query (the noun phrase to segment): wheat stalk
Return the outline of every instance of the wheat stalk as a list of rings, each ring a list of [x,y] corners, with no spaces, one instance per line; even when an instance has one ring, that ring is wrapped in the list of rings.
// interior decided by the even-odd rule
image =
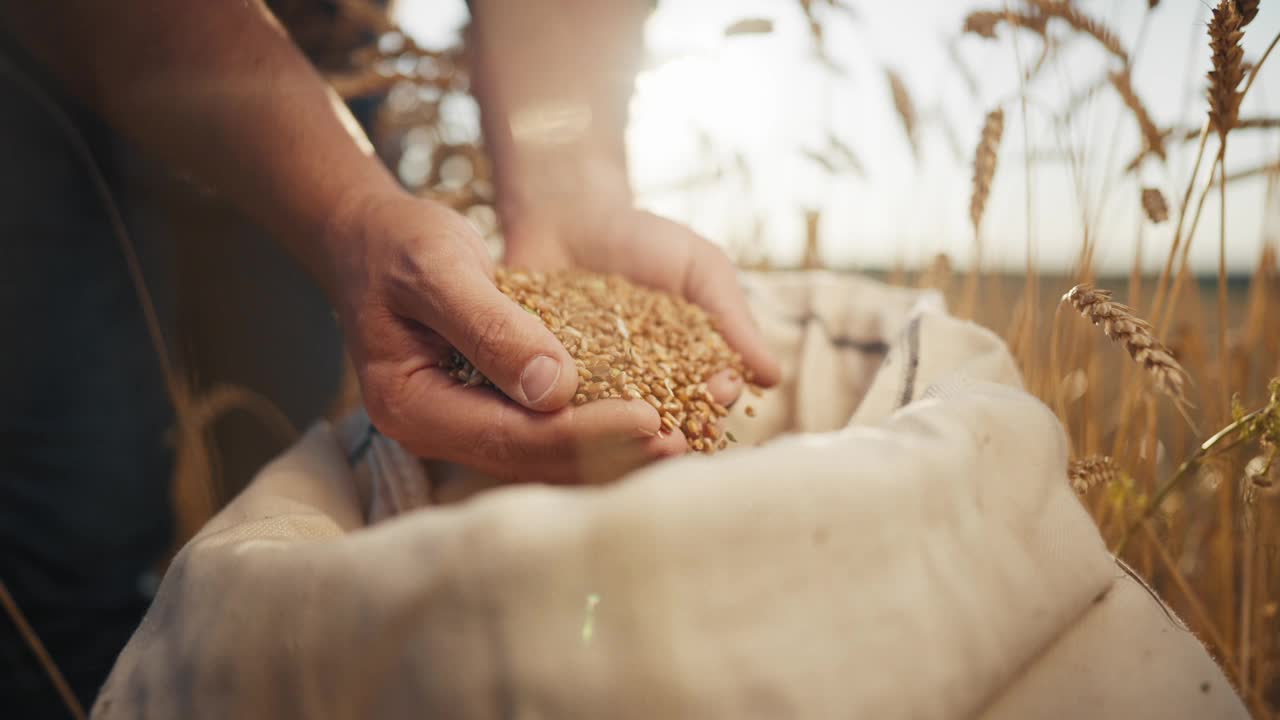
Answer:
[[[1143,188],[1141,199],[1143,208],[1148,218],[1152,223],[1159,224],[1168,220],[1169,212],[1167,202],[1162,192],[1156,188]]]
[[[944,46],[952,65],[960,75],[971,98],[976,99],[980,97],[980,92],[977,78],[973,71],[960,53],[956,37],[952,37],[946,41]]]
[[[1087,283],[1076,286],[1063,296],[1063,302],[1068,302],[1084,317],[1093,324],[1101,327],[1108,338],[1122,346],[1128,353],[1149,375],[1158,389],[1173,400],[1181,411],[1190,406],[1185,394],[1185,387],[1189,380],[1188,374],[1166,346],[1156,338],[1150,323],[1137,316],[1132,308],[1113,301],[1111,291],[1098,289]]]
[[[1112,483],[1119,477],[1120,471],[1116,462],[1110,456],[1092,455],[1087,457],[1070,461],[1067,474],[1072,488],[1079,494],[1084,494],[1093,487]]]
[[[1249,21],[1256,15],[1259,3],[1240,0],[1221,0],[1213,15],[1209,25],[1210,46],[1212,53],[1212,68],[1208,74],[1209,86],[1207,91],[1210,123],[1217,130],[1220,142],[1216,165],[1219,173],[1220,214],[1219,223],[1218,302],[1218,335],[1219,357],[1227,358],[1227,303],[1225,249],[1226,238],[1225,161],[1228,135],[1238,122],[1243,93],[1239,88],[1244,79],[1242,38],[1247,12]],[[1221,375],[1223,396],[1228,396],[1226,375]]]
[[[1230,131],[1237,133],[1244,130],[1270,130],[1280,128],[1280,117],[1249,117],[1237,119]],[[1204,128],[1180,127],[1182,128],[1169,128],[1158,131],[1162,144],[1171,140],[1176,143],[1186,143],[1198,141]],[[1135,171],[1148,156],[1155,153],[1149,141],[1126,165],[1124,169],[1127,174]],[[1216,131],[1216,126],[1211,119],[1209,123],[1209,131]]]
[[[1225,179],[1215,178],[1211,181],[1214,185],[1224,182],[1228,184],[1264,175],[1268,175],[1280,172],[1280,162],[1273,161],[1244,169],[1226,175]]]
[[[990,192],[992,180],[997,167],[998,151],[1004,128],[1004,114],[1000,107],[988,113],[974,157],[970,216],[976,237],[978,232]]]
[[[1042,14],[1047,17],[1055,17],[1064,21],[1077,31],[1090,35],[1111,53],[1120,59],[1125,65],[1129,65],[1129,54],[1114,32],[1102,22],[1085,14],[1073,4],[1048,0],[1031,0],[1031,4]]]
[[[1179,466],[1170,479],[1157,489],[1140,518],[1127,529],[1116,550],[1117,556],[1122,551],[1133,531],[1158,511],[1166,497],[1190,475],[1190,470],[1196,467],[1212,454],[1224,452],[1236,447],[1242,442],[1255,441],[1268,450],[1280,443],[1280,378],[1272,378],[1268,384],[1268,402],[1261,407],[1247,414],[1237,407],[1233,412],[1234,418],[1232,422],[1201,443],[1194,453]],[[1229,436],[1234,442],[1222,444]]]
[[[1131,111],[1138,125],[1146,144],[1147,152],[1156,154],[1162,161],[1167,159],[1164,143],[1166,133],[1162,133],[1151,117],[1145,106],[1132,87],[1130,72],[1126,69],[1110,74],[1109,79],[1127,108]]]
[[[86,716],[82,705],[47,649],[8,590],[4,582],[0,579],[0,604],[38,662],[49,678],[64,705],[74,720],[83,720]]]
[[[1249,117],[1237,119],[1233,132],[1243,130],[1266,129],[1273,129],[1280,128],[1280,117]],[[1181,127],[1162,131],[1162,136],[1166,138],[1172,137],[1178,142],[1191,142],[1197,140],[1201,132],[1200,128]],[[1211,129],[1215,129],[1212,125]]]

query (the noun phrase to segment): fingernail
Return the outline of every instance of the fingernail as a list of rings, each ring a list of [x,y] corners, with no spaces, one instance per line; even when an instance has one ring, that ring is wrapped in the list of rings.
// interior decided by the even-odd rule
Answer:
[[[560,376],[561,368],[559,362],[548,356],[542,355],[535,358],[526,365],[521,376],[521,389],[529,404],[537,404],[551,392]]]

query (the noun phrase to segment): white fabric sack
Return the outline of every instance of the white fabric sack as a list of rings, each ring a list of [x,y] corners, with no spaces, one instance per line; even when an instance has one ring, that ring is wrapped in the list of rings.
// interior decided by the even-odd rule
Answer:
[[[271,465],[179,554],[143,624],[120,657],[96,705],[94,717],[803,718],[1234,718],[1247,713],[1206,650],[1164,606],[1109,555],[1089,517],[1066,484],[1066,440],[1052,412],[1022,390],[1009,353],[994,334],[947,316],[937,296],[824,273],[746,277],[754,314],[786,370],[783,385],[759,400],[744,395],[729,423],[744,447],[710,457],[688,457],[656,464],[606,488],[489,487],[492,483],[458,468],[424,467],[356,416],[335,427],[321,423]],[[738,415],[749,402],[759,411],[752,421]]]

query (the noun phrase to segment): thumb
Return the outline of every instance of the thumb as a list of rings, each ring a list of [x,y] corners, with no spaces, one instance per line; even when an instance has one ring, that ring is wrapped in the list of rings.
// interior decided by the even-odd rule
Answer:
[[[530,409],[541,411],[557,410],[569,403],[577,389],[578,375],[574,361],[563,346],[541,321],[499,291],[481,267],[464,266],[442,290],[444,296],[437,298],[438,316],[430,325],[510,398]]]

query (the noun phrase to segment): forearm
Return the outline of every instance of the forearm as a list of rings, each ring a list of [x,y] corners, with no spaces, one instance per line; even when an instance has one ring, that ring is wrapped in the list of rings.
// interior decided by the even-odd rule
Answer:
[[[0,13],[17,38],[64,83],[69,91],[92,106],[104,119],[153,157],[208,184],[270,230],[331,290],[335,249],[321,246],[330,214],[364,194],[395,188],[394,180],[379,163],[345,108],[260,2],[189,2],[185,0],[139,0],[127,2],[10,3]]]
[[[486,144],[495,161],[499,210],[506,221],[535,222],[545,204],[555,204],[586,192],[630,204],[631,191],[627,178],[624,138],[628,104],[643,51],[643,25],[650,5],[642,0],[545,0],[541,2],[511,2],[507,0],[474,0],[471,42],[474,92],[481,105]]]

